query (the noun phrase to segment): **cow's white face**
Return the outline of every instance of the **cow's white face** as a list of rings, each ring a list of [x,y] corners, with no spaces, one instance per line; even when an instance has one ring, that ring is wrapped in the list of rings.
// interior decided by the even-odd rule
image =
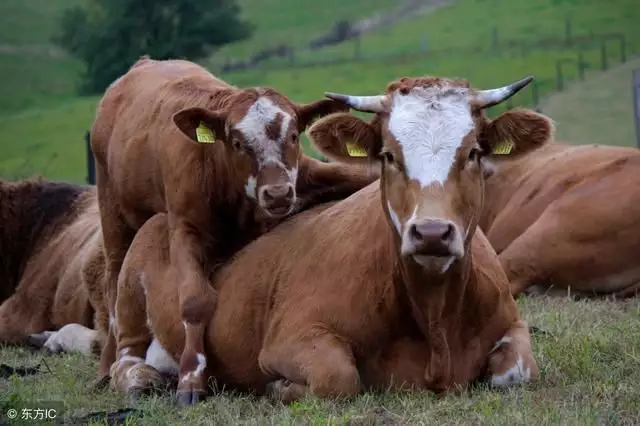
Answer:
[[[294,103],[284,96],[271,89],[264,88],[242,90],[234,89],[224,103],[225,109],[212,111],[201,108],[189,108],[174,114],[174,122],[182,132],[197,143],[198,139],[196,128],[203,122],[214,133],[216,139],[222,140],[225,145],[232,171],[242,183],[245,195],[250,199],[255,200],[267,215],[276,218],[289,214],[294,210],[297,196],[296,187],[300,155],[299,135],[314,118],[346,109],[341,103],[325,99],[304,105]]]
[[[487,160],[495,146],[509,140],[518,156],[547,142],[553,129],[549,119],[532,111],[518,110],[508,112],[492,121],[483,116],[482,108],[498,103],[511,96],[532,80],[528,78],[502,88],[483,91],[473,90],[468,83],[442,78],[425,77],[421,78],[404,78],[390,84],[384,95],[366,96],[355,96],[327,93],[328,97],[341,101],[358,110],[377,113],[369,123],[349,114],[335,114],[318,121],[309,131],[313,143],[327,156],[354,162],[366,160],[382,161],[383,167],[381,182],[383,207],[398,238],[402,255],[435,272],[444,274],[457,259],[464,257],[478,222],[484,195],[484,181],[489,173]],[[360,153],[350,155],[349,148],[360,147]]]

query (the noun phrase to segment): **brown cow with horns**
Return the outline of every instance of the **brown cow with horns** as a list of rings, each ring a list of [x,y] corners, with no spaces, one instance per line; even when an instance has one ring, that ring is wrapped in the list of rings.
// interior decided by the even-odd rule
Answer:
[[[263,220],[276,220],[319,201],[343,198],[377,179],[379,173],[342,164],[325,164],[304,155],[299,147],[299,134],[316,118],[333,112],[349,110],[342,103],[326,99],[303,105],[297,104],[272,89],[260,88],[241,89],[228,85],[194,63],[181,60],[157,61],[144,57],[107,89],[98,107],[91,135],[91,145],[96,158],[96,175],[102,228],[107,259],[106,296],[111,317],[115,306],[118,275],[127,250],[136,232],[150,217],[159,212],[168,213],[171,263],[176,270],[182,321],[186,332],[186,345],[180,362],[181,378],[178,396],[179,403],[192,404],[205,390],[205,382],[199,371],[197,354],[203,352],[203,333],[216,304],[216,295],[209,285],[215,267],[265,230]],[[109,335],[101,355],[99,376],[105,378],[116,355],[113,325],[111,320]]]
[[[530,110],[512,110],[491,121],[484,116],[483,108],[504,101],[526,85],[531,78],[494,90],[474,90],[465,82],[435,78],[405,78],[391,84],[384,95],[367,97],[327,94],[354,108],[376,114],[369,123],[348,113],[333,114],[315,123],[308,131],[315,144],[328,156],[355,162],[382,161],[382,179],[342,201],[323,205],[297,215],[243,248],[214,278],[220,302],[207,329],[207,353],[200,354],[200,367],[226,387],[269,393],[284,401],[292,401],[309,393],[322,397],[351,396],[367,388],[382,390],[404,386],[443,391],[487,376],[493,386],[505,386],[534,380],[540,372],[532,355],[529,332],[509,291],[509,284],[493,249],[477,225],[482,208],[486,166],[494,148],[509,139],[514,144],[510,155],[520,156],[546,143],[553,130],[549,119]],[[119,280],[117,313],[119,360],[112,365],[112,387],[134,394],[162,382],[161,372],[170,372],[185,348],[173,275],[168,267],[170,257],[169,218],[159,213],[140,229],[128,253]]]

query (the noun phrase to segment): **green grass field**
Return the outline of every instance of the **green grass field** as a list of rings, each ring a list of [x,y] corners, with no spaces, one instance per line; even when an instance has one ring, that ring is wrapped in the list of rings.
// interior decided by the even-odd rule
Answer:
[[[204,403],[187,409],[178,409],[172,403],[171,395],[150,398],[134,404],[113,391],[102,391],[89,394],[86,389],[97,373],[97,362],[74,354],[50,356],[7,347],[0,349],[0,359],[12,366],[37,365],[42,358],[51,371],[33,376],[0,379],[0,393],[8,396],[13,402],[4,407],[37,406],[38,401],[64,401],[68,414],[76,417],[99,411],[110,411],[126,407],[138,408],[145,416],[127,421],[129,425],[295,424],[300,425],[460,425],[473,424],[494,425],[557,424],[578,426],[601,424],[631,425],[640,423],[640,300],[616,301],[574,301],[567,298],[532,297],[519,299],[522,316],[530,323],[548,333],[533,336],[534,353],[541,370],[541,379],[537,383],[506,391],[493,391],[483,385],[462,394],[437,397],[427,392],[412,392],[363,395],[350,401],[337,402],[307,398],[288,407],[251,396],[225,393],[214,395]]]

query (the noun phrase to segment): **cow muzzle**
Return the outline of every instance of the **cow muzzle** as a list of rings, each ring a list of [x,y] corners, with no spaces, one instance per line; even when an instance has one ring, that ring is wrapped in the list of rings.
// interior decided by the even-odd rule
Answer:
[[[450,263],[452,259],[463,257],[464,253],[463,237],[457,225],[453,222],[448,220],[430,219],[413,221],[407,225],[406,230],[402,239],[402,254],[413,256],[415,260],[422,264],[430,258],[434,259],[439,258]]]
[[[277,184],[263,185],[258,192],[258,197],[259,203],[263,210],[271,217],[276,218],[285,216],[293,211],[296,199],[295,187],[290,183],[285,184]]]

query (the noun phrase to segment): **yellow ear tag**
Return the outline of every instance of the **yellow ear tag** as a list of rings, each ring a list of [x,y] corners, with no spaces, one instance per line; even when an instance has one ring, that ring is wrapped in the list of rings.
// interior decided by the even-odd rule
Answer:
[[[514,146],[514,143],[510,140],[504,140],[494,146],[492,154],[496,155],[509,155],[512,150]]]
[[[355,144],[347,141],[346,145],[347,151],[350,157],[366,157],[367,155],[367,151]]]
[[[215,136],[213,132],[208,128],[207,128],[203,122],[200,122],[200,124],[196,129],[196,133],[197,141],[201,143],[214,143],[215,141]]]

